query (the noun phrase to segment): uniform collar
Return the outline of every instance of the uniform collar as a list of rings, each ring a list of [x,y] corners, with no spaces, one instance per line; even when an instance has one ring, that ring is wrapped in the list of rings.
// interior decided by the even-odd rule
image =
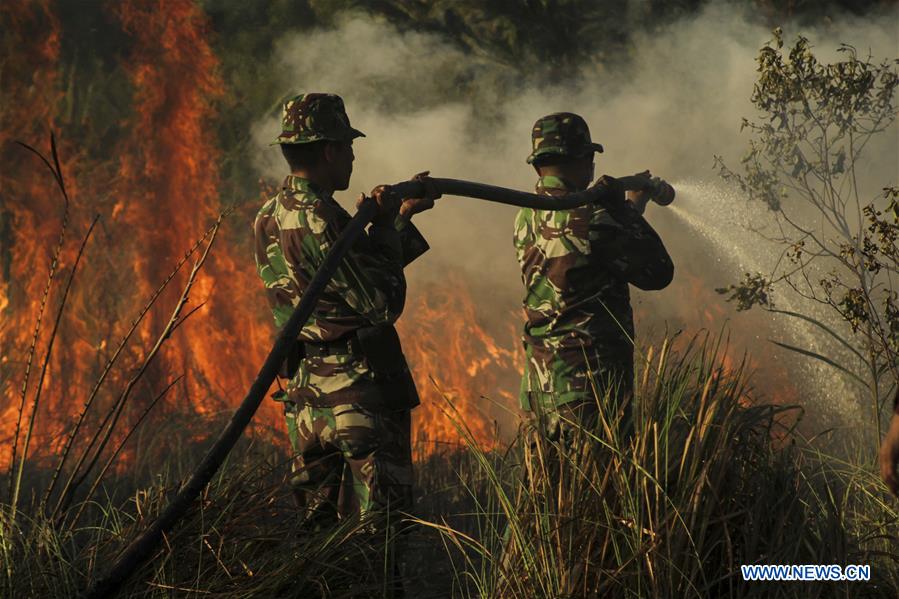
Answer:
[[[318,196],[323,196],[322,191],[320,187],[308,179],[292,174],[286,177],[282,186],[283,189],[304,194]]]
[[[552,175],[547,175],[539,178],[536,187],[537,191],[539,192],[543,190],[559,190],[568,192],[572,192],[576,191],[576,188],[563,178]]]

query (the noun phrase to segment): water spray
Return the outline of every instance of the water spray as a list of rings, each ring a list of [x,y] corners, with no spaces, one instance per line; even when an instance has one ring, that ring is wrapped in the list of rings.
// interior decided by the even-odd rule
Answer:
[[[738,275],[747,272],[768,272],[783,250],[767,238],[777,232],[759,228],[772,216],[767,207],[760,203],[748,202],[737,188],[695,180],[686,180],[676,182],[682,199],[670,208],[678,223],[710,247],[720,267]],[[836,340],[830,330],[840,330],[840,322],[832,320],[819,302],[788,293],[778,295],[778,309],[770,309],[771,325],[751,331],[757,340],[776,343],[784,342],[821,355],[837,356],[844,360],[853,360],[852,353]],[[851,383],[837,371],[816,360],[797,360],[790,365],[790,372],[795,374],[797,387],[812,390],[820,400],[815,405],[816,412],[829,419],[837,418],[841,425],[856,426],[861,422],[858,407],[851,399],[857,394]],[[813,279],[825,275],[822,271],[812,270]],[[823,329],[815,321],[824,324],[829,330]],[[765,350],[756,350],[758,354],[764,356]]]

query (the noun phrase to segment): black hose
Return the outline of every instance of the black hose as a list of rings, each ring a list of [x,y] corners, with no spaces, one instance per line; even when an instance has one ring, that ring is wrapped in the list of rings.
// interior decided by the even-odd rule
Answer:
[[[283,327],[248,392],[228,423],[188,480],[154,522],[121,553],[105,576],[94,581],[83,596],[87,599],[95,599],[109,597],[116,593],[128,578],[153,552],[165,534],[173,527],[214,475],[254,415],[279,371],[302,328],[312,315],[319,296],[325,288],[347,252],[364,229],[377,213],[377,203],[369,198],[361,204],[357,212],[341,233],[307,287],[298,305],[288,321]],[[461,180],[432,178],[435,188],[443,194],[463,196],[511,205],[546,210],[569,209],[591,203],[603,204],[614,200],[616,193],[610,187],[599,185],[588,190],[559,197],[546,196]],[[391,192],[400,197],[412,197],[424,195],[424,182],[412,180],[391,186]]]
[[[435,188],[443,194],[480,199],[496,203],[542,210],[561,210],[570,209],[592,203],[601,204],[611,201],[612,192],[606,187],[600,186],[558,197],[526,192],[485,184],[462,180],[443,178],[430,178]],[[420,197],[424,191],[424,183],[412,180],[391,186],[392,192],[399,197]]]
[[[311,317],[319,296],[325,288],[345,255],[359,235],[377,213],[377,203],[369,199],[362,204],[357,212],[341,233],[310,282],[293,314],[282,328],[250,389],[231,419],[190,477],[154,522],[122,552],[105,576],[97,580],[89,587],[84,596],[90,599],[97,599],[113,596],[127,579],[153,552],[165,533],[171,529],[215,474],[259,407],[302,328]]]

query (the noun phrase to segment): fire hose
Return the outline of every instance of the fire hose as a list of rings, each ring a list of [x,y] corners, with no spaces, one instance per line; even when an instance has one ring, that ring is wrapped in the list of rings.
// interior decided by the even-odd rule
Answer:
[[[87,599],[109,597],[116,593],[129,577],[154,551],[166,532],[170,531],[213,477],[261,404],[300,332],[311,316],[318,300],[342,260],[360,234],[377,214],[378,207],[374,199],[368,198],[360,204],[356,213],[338,237],[310,282],[288,321],[280,331],[273,346],[245,397],[191,476],[157,518],[148,528],[125,548],[105,576],[94,581],[83,596]],[[469,181],[440,178],[429,178],[432,189],[443,195],[453,195],[542,210],[566,210],[590,204],[613,209],[620,200],[620,189],[645,190],[659,205],[667,205],[674,198],[674,189],[663,181],[640,174],[601,182],[587,190],[558,197],[530,193]],[[422,197],[426,191],[423,181],[412,180],[390,186],[387,192],[397,198]]]

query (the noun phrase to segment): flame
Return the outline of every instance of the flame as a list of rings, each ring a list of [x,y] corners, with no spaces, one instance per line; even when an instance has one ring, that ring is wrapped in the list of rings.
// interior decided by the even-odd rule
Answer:
[[[207,21],[193,0],[163,0],[117,4],[112,13],[132,40],[125,68],[133,89],[132,114],[121,126],[122,136],[104,164],[79,164],[70,151],[61,153],[73,199],[73,219],[62,263],[69,267],[86,218],[83,198],[88,197],[106,220],[102,233],[95,236],[72,292],[43,392],[32,455],[52,456],[59,450],[91,387],[131,321],[192,242],[201,236],[220,210],[219,152],[215,144],[215,102],[223,89],[216,58],[207,41]],[[122,417],[123,433],[156,393],[178,375],[187,374],[158,410],[195,413],[199,419],[238,404],[271,345],[274,332],[252,261],[226,228],[192,291],[190,307],[204,304],[188,323],[170,337],[156,363],[142,379]],[[459,433],[445,414],[449,399],[478,442],[490,446],[496,434],[489,422],[497,407],[481,397],[486,394],[503,405],[514,404],[521,353],[513,317],[509,316],[507,343],[500,343],[477,321],[475,303],[458,276],[427,286],[412,298],[401,324],[406,350],[422,396],[422,407],[415,412],[418,437],[426,452],[459,442]],[[50,182],[32,163],[2,184],[17,187],[14,242],[10,258],[15,272],[0,288],[0,310],[4,311],[2,334],[4,381],[3,432],[11,437],[17,410],[20,373],[44,282],[43,269],[59,230],[59,201]],[[60,96],[57,75],[59,29],[47,5],[14,5],[22,15],[15,23],[50,21],[44,36],[28,37],[23,27],[22,72],[29,74],[10,95],[20,101],[32,89],[35,102],[18,101],[16,115],[4,108],[3,139],[42,139],[46,123],[58,120],[54,106]],[[166,322],[186,274],[180,273],[141,324],[135,340],[111,374],[101,401],[89,416],[87,429],[95,426],[137,368]],[[283,419],[275,402],[265,402],[256,421],[283,430]],[[233,221],[248,224],[259,202],[248,202]],[[118,462],[126,467],[134,457],[127,448]],[[4,444],[0,464],[9,465],[8,444]],[[192,434],[204,436],[210,432],[200,425]],[[38,356],[46,349],[46,328]],[[13,282],[27,282],[20,291]]]
[[[479,322],[478,310],[469,285],[460,275],[451,273],[442,282],[426,284],[423,288],[413,288],[407,301],[406,311],[399,322],[405,352],[423,404],[413,412],[413,431],[418,449],[426,454],[462,443],[459,425],[466,427],[475,441],[483,448],[491,448],[499,441],[497,423],[490,425],[495,418],[506,419],[504,408],[514,410],[524,356],[517,329],[520,325],[516,314],[509,313],[500,326],[507,334],[501,342]]]
[[[115,4],[113,13],[132,42],[124,68],[133,87],[132,115],[122,125],[122,136],[102,165],[78,164],[77,155],[67,147],[60,152],[73,202],[73,219],[61,263],[62,274],[70,267],[86,218],[86,197],[105,219],[102,232],[94,235],[72,292],[44,385],[31,454],[53,455],[128,325],[195,239],[200,238],[220,210],[220,197],[214,104],[223,89],[216,58],[207,40],[208,25],[200,7],[191,0],[165,0]],[[243,395],[270,345],[271,332],[260,294],[246,292],[260,287],[253,267],[225,230],[195,285],[187,309],[206,304],[166,342],[163,352],[133,394],[133,400],[123,415],[124,431],[158,391],[179,374],[187,374],[177,393],[170,393],[164,410],[189,410],[201,415],[235,405]],[[42,293],[48,260],[60,228],[61,200],[51,181],[34,159],[18,149],[3,152],[8,164],[22,165],[0,180],[0,191],[14,200],[2,221],[13,222],[10,252],[2,252],[13,270],[0,284],[0,339],[3,349],[3,432],[10,440],[15,427],[24,361]],[[63,125],[55,111],[61,96],[58,83],[59,27],[47,3],[3,3],[4,16],[17,26],[10,30],[21,37],[17,53],[4,66],[4,79],[16,83],[0,111],[0,141],[20,139],[35,143],[46,138],[47,124]],[[140,363],[162,329],[186,277],[182,271],[141,325],[137,337],[108,380],[104,397],[88,424],[95,424]],[[261,416],[263,423],[279,422],[277,408],[266,405]],[[55,287],[43,321],[46,325],[60,290]],[[9,465],[9,443],[3,443],[0,465]],[[46,351],[46,326],[36,356]],[[31,405],[35,380],[32,373],[27,407]],[[241,226],[252,219],[241,214]]]
[[[664,314],[666,318],[678,325],[689,334],[680,337],[684,345],[693,332],[704,330],[715,336],[726,326],[726,336],[722,343],[718,357],[725,374],[734,373],[740,366],[745,354],[744,371],[752,375],[750,393],[742,401],[746,404],[752,403],[757,395],[761,395],[763,399],[781,405],[796,404],[800,397],[799,390],[789,369],[791,362],[773,350],[769,341],[759,335],[771,332],[771,323],[764,310],[755,310],[739,314],[738,318],[734,317],[732,305],[727,303],[708,281],[708,274],[704,277],[691,270],[691,263],[679,264],[674,283],[662,293],[668,298],[688,298],[676,305],[675,313]],[[641,322],[656,322],[660,319],[645,304],[638,304],[634,311],[638,326]]]
[[[133,279],[131,311],[166,277],[192,240],[200,238],[221,208],[223,198],[217,166],[221,158],[213,125],[216,121],[215,103],[224,87],[218,72],[219,64],[207,39],[209,25],[200,7],[191,0],[162,0],[119,4],[116,10],[124,31],[132,35],[134,45],[126,67],[134,87],[134,116],[125,126],[128,132],[118,152],[123,157],[116,177],[114,216]],[[180,391],[167,402],[168,409],[185,409],[176,403],[189,402],[189,409],[202,417],[234,406],[243,396],[271,344],[271,331],[263,317],[268,316],[259,294],[247,292],[259,287],[252,262],[246,259],[226,230],[207,264],[196,280],[188,307],[203,305],[185,328],[172,335],[155,375],[159,384],[186,372]],[[142,330],[144,344],[150,343],[165,324],[171,302],[162,302]],[[269,424],[278,422],[276,407],[265,405],[259,418]],[[241,215],[240,225],[252,220]],[[180,290],[174,285],[169,300]]]
[[[85,207],[101,212],[105,224],[92,240],[71,297],[46,378],[32,454],[56,454],[97,377],[131,321],[186,250],[211,224],[225,199],[217,168],[222,156],[216,145],[216,103],[224,88],[217,59],[208,42],[208,21],[194,0],[143,0],[113,4],[113,14],[130,38],[130,51],[123,67],[133,88],[132,114],[121,126],[122,136],[101,164],[90,163],[71,141],[61,143],[60,151],[73,202],[72,223],[61,259],[60,280],[72,266],[78,240],[90,215]],[[0,326],[1,466],[8,466],[26,357],[45,282],[45,273],[61,224],[61,200],[50,179],[30,155],[10,147],[9,140],[43,141],[49,124],[65,126],[58,109],[62,96],[59,73],[60,30],[49,1],[7,0],[0,8],[14,52],[5,59],[0,126],[0,146],[6,167],[0,174],[0,242]],[[453,420],[467,427],[477,444],[492,448],[514,409],[524,357],[518,334],[524,317],[517,310],[484,319],[464,277],[450,273],[442,281],[413,285],[399,329],[423,404],[413,413],[416,443],[424,454],[457,445],[463,437]],[[204,304],[168,341],[157,362],[147,373],[122,417],[125,431],[154,395],[178,375],[187,374],[161,408],[163,414],[179,411],[197,415],[197,421],[238,404],[271,346],[274,331],[250,254],[244,246],[258,202],[248,202],[230,221],[245,229],[237,236],[228,224],[194,288],[188,309]],[[101,402],[87,423],[93,426],[134,372],[164,325],[186,275],[182,272],[142,323],[136,339],[111,375]],[[680,268],[677,279],[699,309],[679,313],[688,331],[704,326],[715,332],[728,313],[703,279]],[[774,397],[783,402],[797,396],[784,365],[766,358],[750,365],[780,386]],[[264,427],[284,428],[277,403],[265,402],[256,420]],[[44,323],[50,322],[61,293],[57,286],[51,294]],[[734,338],[754,338],[755,330],[733,322]],[[39,359],[47,349],[46,325],[35,356]],[[638,324],[654,317],[638,308]],[[201,423],[192,434],[204,436],[210,433]],[[119,463],[127,465],[134,456],[124,454]]]
[[[33,323],[37,317],[46,278],[34,273],[46,270],[58,232],[61,214],[61,203],[47,177],[36,168],[34,158],[10,142],[17,140],[45,139],[49,124],[56,120],[56,107],[61,96],[58,86],[57,64],[60,46],[59,24],[49,7],[49,1],[30,2],[22,0],[1,3],[0,16],[6,25],[7,47],[14,50],[4,57],[3,70],[4,88],[0,95],[0,149],[4,166],[0,173],[0,301],[0,391],[4,399],[0,414],[2,433],[0,441],[0,464],[7,464],[11,450],[10,443],[18,419],[19,393],[32,331],[26,323]],[[65,253],[60,257],[63,268],[71,259],[71,253]],[[27,422],[29,411],[27,406],[21,422]]]

